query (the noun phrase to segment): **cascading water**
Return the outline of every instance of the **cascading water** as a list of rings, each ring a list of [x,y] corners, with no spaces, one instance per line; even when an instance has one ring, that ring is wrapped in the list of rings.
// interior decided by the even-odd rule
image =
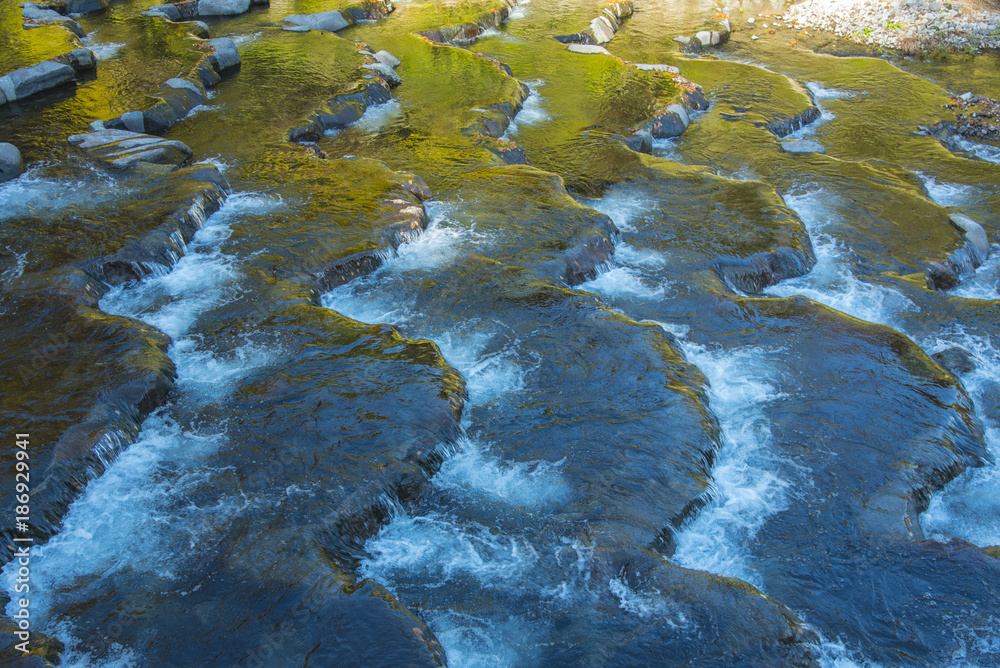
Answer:
[[[997,97],[996,55],[920,60],[855,54],[852,46],[786,25],[774,2],[656,8],[653,4],[372,2],[339,7],[255,3],[247,12],[206,17],[208,3],[168,6],[125,0],[65,20],[13,5],[0,10],[0,140],[17,146],[24,168],[1,146],[0,253],[0,323],[5,505],[16,508],[13,471],[31,465],[29,522],[6,513],[0,663],[17,661],[23,577],[17,549],[30,541],[30,629],[35,664],[79,666],[200,665],[573,666],[577,665],[986,666],[998,664],[1000,426],[997,341],[998,245],[974,272],[964,261],[982,238],[947,222],[954,212],[969,216],[996,243],[1000,180],[994,143],[949,131],[951,92]],[[930,290],[925,271],[954,267],[956,286]],[[27,93],[28,66],[53,74]]]

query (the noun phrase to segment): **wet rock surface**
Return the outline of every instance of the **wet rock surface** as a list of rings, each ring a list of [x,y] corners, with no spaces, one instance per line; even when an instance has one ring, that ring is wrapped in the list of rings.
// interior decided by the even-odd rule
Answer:
[[[14,648],[12,596],[0,626],[4,659],[68,664],[243,665],[821,665],[849,662],[992,665],[997,610],[996,508],[996,257],[999,176],[988,142],[938,126],[955,91],[992,89],[992,60],[913,62],[813,53],[820,36],[793,34],[758,5],[730,19],[700,5],[662,12],[651,6],[412,2],[290,7],[204,0],[149,7],[118,3],[78,18],[87,46],[58,21],[21,30],[23,8],[3,9],[4,96],[16,73],[39,64],[70,79],[0,109],[10,179],[0,184],[0,315],[3,440],[31,433],[32,645],[27,659]],[[8,551],[25,532],[8,515],[0,527]],[[939,268],[947,290],[927,289],[927,268]],[[13,595],[14,561],[0,578]],[[3,455],[11,481],[18,460]],[[17,505],[9,484],[2,504]]]

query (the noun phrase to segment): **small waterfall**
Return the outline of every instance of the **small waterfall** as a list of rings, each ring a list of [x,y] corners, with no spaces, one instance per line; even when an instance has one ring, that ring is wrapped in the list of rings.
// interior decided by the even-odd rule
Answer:
[[[93,479],[63,518],[63,529],[46,544],[32,548],[32,586],[37,593],[33,610],[40,627],[66,642],[63,666],[90,666],[87,653],[75,650],[78,632],[70,620],[53,618],[54,611],[65,609],[82,587],[98,591],[106,580],[124,572],[144,572],[170,580],[184,568],[184,556],[206,531],[241,509],[244,499],[227,499],[214,506],[195,506],[185,497],[212,473],[203,463],[225,439],[225,426],[191,428],[180,425],[168,405],[147,418],[135,442],[121,452],[101,477]],[[242,212],[257,212],[282,205],[279,199],[251,193],[232,195],[218,212],[212,215],[187,246],[188,252],[171,269],[157,272],[140,282],[114,287],[99,304],[106,312],[136,318],[158,327],[175,339],[168,352],[177,367],[180,396],[174,400],[198,406],[219,398],[233,387],[232,381],[267,361],[269,352],[249,341],[225,359],[202,347],[200,337],[190,334],[200,314],[235,296],[236,260],[218,247],[230,234],[230,224]],[[13,594],[17,569],[11,561],[1,575],[5,587]],[[120,666],[136,665],[141,659],[121,653]]]

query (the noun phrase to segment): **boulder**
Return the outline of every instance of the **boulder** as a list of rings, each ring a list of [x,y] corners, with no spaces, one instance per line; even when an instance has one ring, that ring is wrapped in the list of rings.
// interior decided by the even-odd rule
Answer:
[[[55,23],[59,23],[64,25],[68,29],[79,37],[86,37],[86,32],[76,21],[69,17],[64,16],[53,10],[49,9],[44,9],[33,3],[28,2],[23,4],[22,17],[32,22]]]
[[[331,32],[335,32],[347,27],[352,24],[338,11],[328,11],[312,14],[302,14],[289,16],[283,19],[285,22],[300,26],[304,26],[316,30]]]
[[[394,87],[403,82],[399,74],[397,74],[393,68],[380,62],[379,63],[363,65],[364,68],[377,73],[383,78],[390,87]]]
[[[8,103],[22,99],[72,81],[75,73],[71,66],[53,61],[44,61],[30,67],[18,69],[0,78],[0,90]]]
[[[781,142],[780,146],[784,152],[792,154],[811,154],[815,153],[826,154],[825,148],[818,141],[811,139],[806,139],[802,140],[793,140]]]
[[[0,143],[0,183],[8,181],[18,177],[22,171],[23,165],[21,154],[17,147],[9,143]]]
[[[680,136],[688,126],[684,120],[688,118],[685,110],[681,109],[684,114],[683,118],[676,110],[668,109],[647,124],[647,128],[654,138],[668,138]],[[680,105],[671,105],[671,107],[676,107]]]
[[[226,70],[241,65],[241,58],[235,43],[231,38],[224,37],[210,40],[207,43],[214,48],[214,54],[210,57],[210,61],[214,69],[220,73]]]
[[[97,64],[97,57],[93,52],[85,48],[80,48],[58,57],[53,60],[69,66],[76,72],[80,72],[90,70],[95,68]]]
[[[198,0],[197,7],[197,16],[229,16],[242,14],[249,11],[250,4],[250,0]]]
[[[194,21],[190,23],[192,24],[191,33],[200,38],[205,39],[210,39],[210,31],[208,25],[202,21]]]
[[[956,267],[952,263],[946,261],[934,261],[929,264],[925,272],[926,283],[929,290],[946,290],[956,287],[959,283],[959,275]]]
[[[398,67],[402,62],[390,53],[384,50],[381,50],[374,54],[375,58],[380,62],[394,69]]]
[[[591,22],[590,27],[595,37],[596,41],[600,44],[604,44],[612,40],[616,32],[617,28],[611,24],[610,20],[604,16],[595,18]]]
[[[961,347],[953,347],[932,355],[933,359],[939,363],[945,369],[956,375],[968,373],[975,370],[977,367],[974,357],[971,352]]]
[[[979,258],[980,265],[989,255],[990,251],[990,247],[985,230],[981,225],[966,215],[959,213],[950,214],[950,221],[953,225],[964,233],[965,237],[970,244],[980,256]]]
[[[171,21],[180,21],[182,17],[180,12],[176,6],[172,4],[165,4],[151,7],[142,14],[151,17],[159,16],[167,19]]]
[[[625,139],[625,144],[631,149],[639,153],[652,154],[652,142],[653,138],[650,132],[639,130]]]
[[[93,157],[108,163],[115,168],[122,169],[133,167],[141,162],[164,165],[178,166],[191,157],[192,151],[182,142],[165,140],[161,137],[114,129],[70,136],[67,140]]]
[[[120,119],[125,128],[130,131],[140,133],[145,133],[145,126],[143,118],[143,113],[140,111],[132,111],[121,115]]]

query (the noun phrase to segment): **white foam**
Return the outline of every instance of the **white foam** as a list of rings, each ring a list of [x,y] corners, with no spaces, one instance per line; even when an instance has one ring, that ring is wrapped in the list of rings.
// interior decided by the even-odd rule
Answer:
[[[931,201],[941,206],[961,206],[968,203],[975,193],[976,188],[969,185],[942,182],[938,182],[934,177],[918,171],[917,175],[921,179]]]
[[[786,280],[765,289],[766,293],[783,297],[802,295],[849,315],[866,321],[893,326],[899,313],[918,310],[917,306],[897,290],[859,280],[847,266],[845,261],[851,252],[832,236],[821,231],[833,222],[823,203],[830,198],[824,190],[813,190],[799,194],[786,196],[786,204],[798,213],[811,236],[817,262],[810,272],[802,277]]]
[[[384,103],[368,107],[365,111],[360,119],[351,124],[351,126],[367,133],[374,133],[383,129],[402,116],[402,109],[397,99],[391,99]]]
[[[519,580],[537,562],[539,555],[531,544],[522,538],[505,535],[488,527],[473,523],[461,523],[446,515],[431,513],[417,517],[401,514],[396,516],[366,543],[366,550],[372,557],[363,561],[359,569],[360,575],[384,582],[396,582],[400,572],[409,576],[419,573],[425,581],[442,584],[461,578],[470,577],[486,588],[501,588]]]
[[[424,611],[424,615],[445,651],[448,665],[454,668],[506,668],[510,666],[531,666],[537,664],[537,656],[532,654],[532,647],[538,640],[541,634],[535,626],[514,616],[491,619],[450,611]]]
[[[214,506],[200,507],[183,500],[186,492],[204,484],[207,473],[194,465],[216,449],[221,439],[220,433],[199,433],[184,429],[167,417],[155,413],[147,419],[137,441],[122,453],[101,477],[92,480],[64,517],[62,530],[44,545],[32,547],[32,612],[37,622],[46,623],[55,609],[79,596],[94,581],[129,569],[169,580],[177,576],[184,564],[177,557],[189,551],[209,524],[215,523],[220,515],[226,516],[234,509]],[[6,588],[13,594],[17,569],[9,564],[1,576]]]
[[[617,227],[624,232],[635,232],[657,208],[657,203],[645,196],[641,190],[624,187],[615,187],[608,191],[602,199],[582,199],[581,203],[610,217]]]
[[[712,469],[712,499],[676,536],[677,549],[670,560],[679,565],[742,579],[762,589],[762,580],[753,568],[746,553],[746,545],[757,533],[768,517],[785,508],[788,483],[771,472],[776,468],[771,455],[771,425],[764,412],[767,405],[782,396],[777,390],[767,351],[757,348],[747,348],[728,351],[713,351],[683,339],[683,330],[662,323],[655,323],[676,336],[688,361],[697,366],[709,380],[708,398],[711,410],[718,418],[722,434],[722,444]]]
[[[653,595],[635,591],[622,578],[614,578],[609,581],[608,589],[619,601],[619,605],[622,610],[643,619],[655,619],[660,623],[674,629],[682,628],[688,625],[688,621],[684,613],[676,610],[666,599],[661,596],[659,591],[654,591]]]
[[[548,121],[551,117],[542,105],[543,98],[538,91],[546,83],[542,80],[529,80],[524,82],[529,88],[530,94],[525,100],[521,109],[514,117],[501,139],[509,140],[520,131],[521,126],[534,126]]]
[[[0,220],[30,216],[45,217],[57,211],[79,205],[92,209],[94,205],[117,200],[129,194],[130,189],[108,173],[97,170],[88,171],[72,180],[50,178],[43,175],[47,165],[39,163],[31,166],[17,178],[0,185]]]
[[[531,0],[522,0],[509,14],[509,20],[516,20],[526,18],[527,15],[530,8]]]
[[[785,139],[797,140],[815,135],[818,128],[824,124],[834,119],[835,115],[827,109],[823,102],[832,99],[843,99],[852,97],[853,93],[846,91],[825,88],[819,82],[807,82],[807,87],[813,95],[813,99],[820,112],[819,118],[786,136]]]
[[[87,48],[91,50],[99,61],[108,60],[117,56],[122,47],[124,47],[126,43],[115,43],[111,42],[103,43],[93,42],[92,40],[94,33],[91,33],[81,41]]]
[[[255,41],[261,37],[262,32],[256,32],[239,35],[231,36],[232,41],[235,43],[237,47],[242,47]]]
[[[466,437],[462,437],[457,442],[456,451],[447,458],[433,480],[437,488],[482,494],[515,506],[531,508],[542,508],[566,496],[570,491],[558,472],[563,460],[553,462],[539,461],[510,463],[491,456],[481,444]]]
[[[940,539],[959,537],[981,546],[1000,545],[1000,423],[982,408],[992,404],[1000,389],[1000,352],[992,339],[986,336],[968,334],[962,327],[956,326],[949,331],[920,342],[922,347],[929,355],[958,345],[973,354],[977,368],[961,376],[963,384],[976,405],[979,416],[984,423],[986,443],[995,463],[984,467],[968,469],[939,492],[932,496],[928,509],[920,517],[921,526],[928,537]]]
[[[997,300],[1000,296],[1000,247],[994,246],[991,255],[983,265],[979,267],[973,275],[963,277],[959,285],[953,289],[949,290],[949,294],[968,299]]]
[[[955,136],[952,140],[957,147],[961,150],[971,154],[985,161],[1000,164],[1000,147],[995,146],[970,140],[960,136]]]
[[[596,293],[611,299],[627,297],[650,300],[660,300],[667,297],[668,284],[650,286],[639,271],[629,267],[614,267],[601,272],[593,279],[577,286],[579,289]]]
[[[4,248],[0,253],[12,255],[12,261],[9,268],[0,273],[0,283],[7,283],[15,280],[21,276],[27,265],[28,252],[26,251],[19,253],[8,248]]]

